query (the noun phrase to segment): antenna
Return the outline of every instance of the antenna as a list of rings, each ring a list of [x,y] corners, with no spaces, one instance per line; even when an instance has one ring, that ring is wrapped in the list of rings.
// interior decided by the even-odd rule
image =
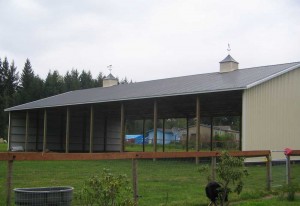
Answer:
[[[107,67],[110,72],[111,75],[112,66],[113,65],[108,65]]]
[[[228,49],[227,47],[228,55],[230,55],[231,47],[230,49],[230,44],[228,42]]]

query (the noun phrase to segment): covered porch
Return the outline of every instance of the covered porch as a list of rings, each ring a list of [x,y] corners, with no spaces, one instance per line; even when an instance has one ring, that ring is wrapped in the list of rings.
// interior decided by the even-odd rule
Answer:
[[[135,150],[142,151],[168,151],[164,138],[166,129],[166,121],[173,119],[181,119],[185,126],[180,130],[187,130],[183,134],[186,138],[180,138],[181,150],[186,151],[217,150],[214,139],[214,126],[214,118],[223,117],[237,117],[239,128],[239,137],[236,149],[242,150],[241,145],[242,94],[242,90],[185,95],[150,98],[143,98],[131,100],[91,103],[63,106],[36,108],[28,110],[15,110],[9,112],[9,149],[20,145],[26,152],[33,151],[78,152],[122,152]],[[129,125],[133,125],[133,121],[139,121],[140,128],[138,129],[143,139],[142,144],[132,147],[127,144],[126,137]],[[154,135],[151,144],[145,141],[146,132],[152,129]],[[210,136],[204,135],[201,128],[201,124],[206,125],[206,130],[210,131]],[[158,129],[162,131],[162,143],[158,144]]]

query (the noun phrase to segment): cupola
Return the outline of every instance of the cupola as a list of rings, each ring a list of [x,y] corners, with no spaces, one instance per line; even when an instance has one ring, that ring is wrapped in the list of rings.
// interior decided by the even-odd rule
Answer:
[[[228,43],[228,53],[227,57],[220,62],[219,61],[220,65],[220,71],[221,73],[226,72],[230,72],[238,69],[238,67],[239,63],[235,60],[232,57],[229,53],[231,49],[230,50],[230,46]]]
[[[110,71],[110,73],[107,77],[103,79],[103,87],[110,87],[116,85],[118,85],[118,79],[114,77],[111,73],[112,68],[111,70],[112,65],[109,65],[108,67]]]

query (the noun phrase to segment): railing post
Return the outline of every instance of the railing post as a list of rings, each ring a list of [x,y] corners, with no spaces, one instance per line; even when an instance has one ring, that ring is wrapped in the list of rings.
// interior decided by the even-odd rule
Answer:
[[[201,97],[197,96],[196,101],[196,125],[197,123],[196,128],[196,143],[195,148],[198,153],[200,149],[200,98]],[[196,157],[196,164],[199,164],[199,157]]]
[[[286,155],[286,184],[289,185],[290,185],[291,181],[291,171],[290,156],[288,155]]]
[[[216,157],[212,157],[211,160],[211,177],[212,181],[215,181],[216,177]]]
[[[272,164],[271,155],[269,154],[270,155],[266,156],[267,161],[266,163],[267,173],[266,182],[266,186],[267,190],[271,191],[269,190],[271,190],[272,174]]]
[[[138,181],[137,166],[137,159],[132,159],[132,171],[133,187],[133,196],[135,204],[136,205],[138,205]]]
[[[12,190],[11,192],[12,186],[12,180],[13,174],[12,176],[13,168],[13,160],[8,160],[7,169],[7,187],[6,202],[6,206],[11,206],[11,196]]]
[[[69,107],[67,107],[66,114],[66,130],[65,145],[65,153],[69,153],[69,146],[70,134],[69,136],[70,132],[70,111]]]

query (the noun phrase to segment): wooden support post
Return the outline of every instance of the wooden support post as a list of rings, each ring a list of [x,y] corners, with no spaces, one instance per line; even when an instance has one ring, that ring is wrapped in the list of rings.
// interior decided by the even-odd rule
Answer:
[[[90,112],[90,145],[89,152],[92,153],[93,151],[93,146],[94,130],[94,110],[93,105],[91,105]]]
[[[44,113],[44,125],[43,140],[43,152],[46,152],[47,142],[47,111],[45,108]]]
[[[187,115],[186,122],[186,152],[188,152],[189,148],[189,118]]]
[[[158,122],[157,115],[157,101],[155,98],[154,103],[154,114],[153,125],[154,129],[153,127],[154,134],[153,141],[153,151],[156,152],[157,152],[157,120]]]
[[[7,151],[10,151],[11,141],[11,112],[9,112],[9,117],[8,132],[8,142]]]
[[[214,182],[216,178],[216,157],[211,157],[211,177]]]
[[[40,113],[38,109],[36,116],[36,143],[35,147],[36,145],[35,150],[38,151],[39,149],[39,143],[40,131],[40,127],[39,129],[40,125]]]
[[[133,186],[133,198],[136,206],[137,204],[138,206],[138,180],[137,165],[137,159],[132,159],[132,170]]]
[[[70,111],[69,107],[67,107],[66,116],[66,133],[65,148],[65,153],[69,153],[69,140],[70,136],[69,138],[70,130]]]
[[[269,190],[271,190],[272,174],[272,170],[271,172],[272,166],[272,164],[271,155],[267,155],[269,156],[266,156],[267,161],[266,164],[267,171],[267,175],[266,180],[267,178],[266,185],[267,190],[271,191]]]
[[[120,152],[124,152],[125,150],[125,112],[124,105],[122,102],[121,107],[121,121],[120,119],[121,123],[120,121],[121,129],[120,133],[121,145]]]
[[[145,118],[143,118],[143,132],[142,130],[143,134],[143,146],[142,144],[143,148],[142,147],[143,151],[144,153],[145,151],[145,134],[146,136],[145,131]]]
[[[24,151],[27,152],[28,150],[28,139],[29,125],[29,113],[30,112],[26,111],[26,116],[25,131],[25,140]]]
[[[165,119],[163,119],[163,126],[162,124],[163,128],[163,152],[165,152]]]
[[[196,103],[196,151],[199,151],[200,145],[200,98],[201,97],[197,96]],[[199,164],[199,157],[196,157],[196,164]]]
[[[291,181],[291,171],[290,156],[288,155],[286,155],[286,184],[289,185],[290,185]]]
[[[108,122],[107,117],[106,115],[104,118],[104,143],[103,141],[104,147],[104,152],[106,152],[107,148],[107,120]]]
[[[213,117],[210,118],[211,129],[210,127],[211,132],[210,130],[211,136],[210,141],[211,139],[210,145],[210,149],[212,152],[213,148]]]
[[[66,140],[65,142],[66,128],[66,117],[65,117],[66,115],[62,112],[61,111],[60,118],[60,126],[59,130],[60,136],[60,150],[63,151],[65,150],[65,144]]]
[[[6,190],[7,188],[6,197],[6,206],[11,206],[11,199],[12,187],[13,167],[13,160],[9,160],[7,166],[7,179]]]

